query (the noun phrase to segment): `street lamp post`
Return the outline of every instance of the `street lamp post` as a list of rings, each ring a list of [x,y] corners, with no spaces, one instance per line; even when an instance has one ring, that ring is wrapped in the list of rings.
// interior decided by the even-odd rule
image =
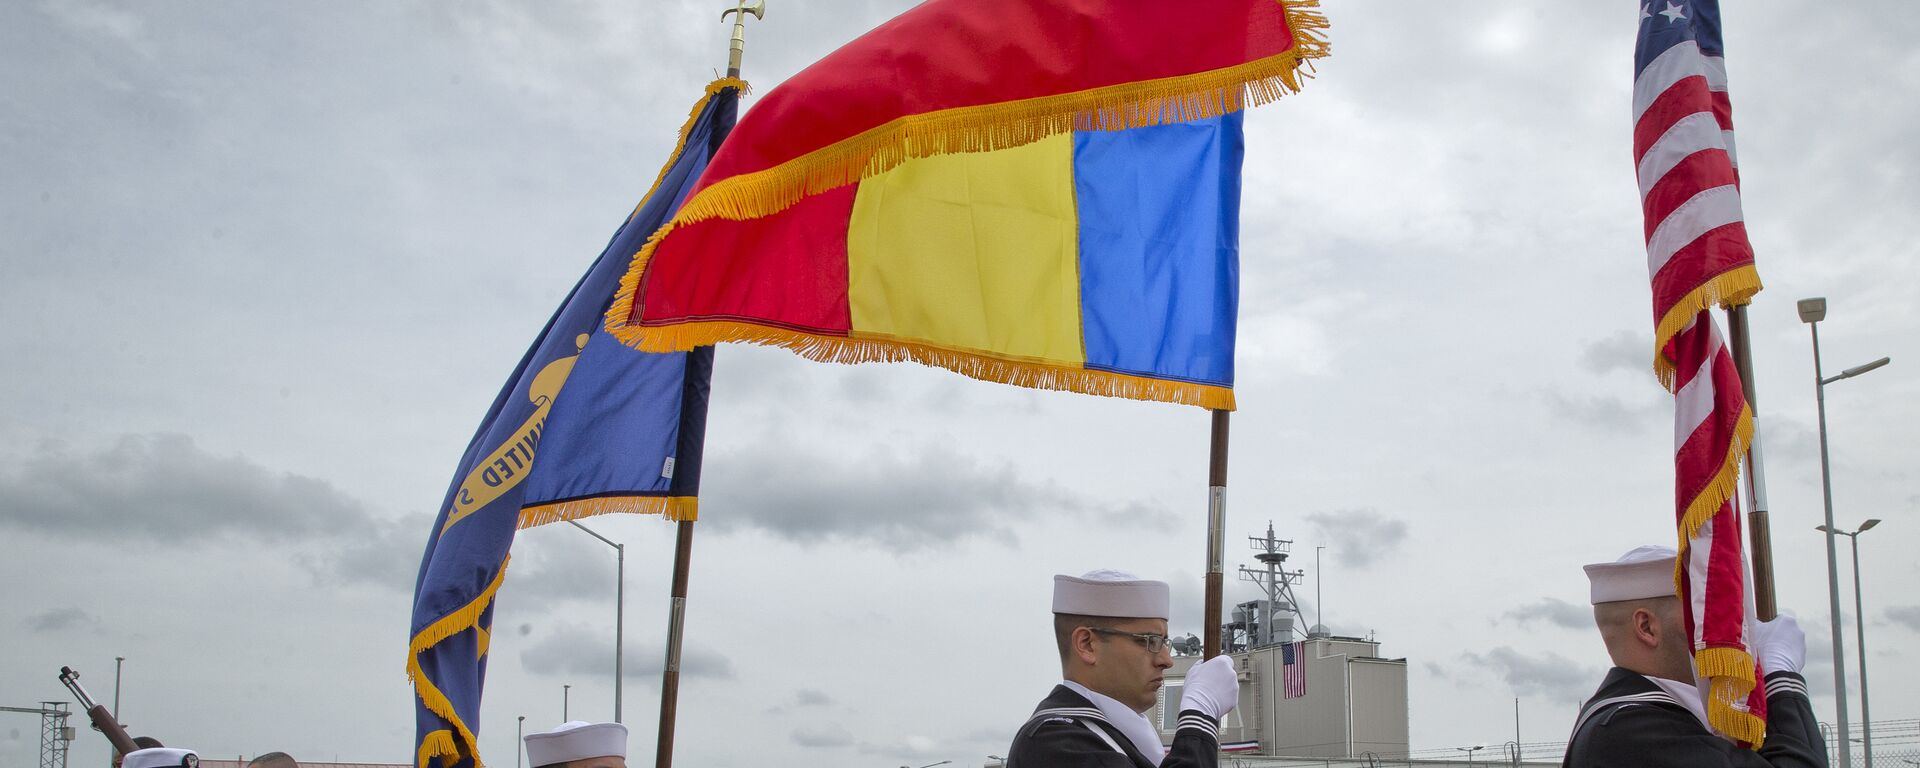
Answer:
[[[1815,529],[1833,535],[1843,535],[1849,537],[1852,548],[1856,602],[1856,641],[1859,657],[1862,737],[1864,765],[1869,768],[1873,765],[1869,692],[1866,662],[1867,654],[1864,643],[1864,619],[1858,543],[1858,535],[1878,525],[1882,521],[1876,518],[1865,521],[1858,529],[1850,532],[1819,526]]]
[[[570,698],[570,684],[563,684],[563,711],[562,722],[570,722],[569,710]]]
[[[522,756],[524,753],[524,727],[525,715],[519,715],[518,719],[516,733],[516,768],[522,768]]]
[[[1481,744],[1468,747],[1453,747],[1458,751],[1466,753],[1468,765],[1471,766],[1474,764],[1474,753],[1485,748],[1485,744]]]
[[[622,723],[624,624],[624,545],[614,542],[573,520],[567,520],[570,524],[606,544],[615,548],[617,557],[616,594],[616,618],[614,708],[614,722]]]
[[[114,701],[112,713],[117,721],[119,718],[119,711],[121,683],[121,676],[122,668],[125,657],[115,656],[116,670],[114,692]]]
[[[1885,358],[1846,370],[1831,379],[1824,377],[1819,350],[1817,323],[1825,318],[1827,301],[1823,298],[1809,298],[1796,302],[1800,320],[1809,325],[1813,346],[1825,517],[1827,559],[1830,593],[1830,624],[1833,643],[1837,724],[1840,748],[1839,753],[1841,768],[1851,768],[1845,679],[1843,639],[1840,615],[1841,611],[1838,592],[1837,557],[1834,528],[1829,456],[1824,401],[1824,386],[1835,381],[1853,377],[1887,364],[1891,359]]]

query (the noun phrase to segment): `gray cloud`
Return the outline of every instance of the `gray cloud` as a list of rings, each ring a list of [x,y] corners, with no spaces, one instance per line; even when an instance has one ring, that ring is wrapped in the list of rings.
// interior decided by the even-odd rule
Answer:
[[[797,745],[810,748],[842,748],[854,745],[855,740],[852,734],[843,726],[835,723],[831,724],[797,727],[791,732],[790,739]]]
[[[1914,631],[1920,631],[1920,604],[1911,606],[1897,606],[1886,609],[1885,614],[1888,620]]]
[[[1371,565],[1393,554],[1408,538],[1408,524],[1371,508],[1352,508],[1308,515],[1303,519],[1313,527],[1319,539],[1329,542],[1328,546],[1336,560],[1343,565],[1362,567]]]
[[[56,442],[41,443],[34,454],[9,464],[0,476],[0,526],[75,539],[193,541],[221,533],[279,541],[371,526],[372,519],[361,504],[323,480],[290,473],[274,472],[239,455],[220,457],[201,449],[185,434],[124,435],[110,448],[79,454]]]
[[[790,700],[765,708],[768,714],[778,714],[797,709],[822,708],[831,707],[835,702],[834,698],[825,693],[816,689],[798,689]]]
[[[1581,350],[1579,361],[1582,367],[1595,374],[1604,374],[1617,370],[1640,374],[1651,380],[1653,367],[1652,334],[1623,330],[1603,339],[1587,343]]]
[[[1052,483],[1029,481],[1008,465],[990,466],[940,445],[917,451],[901,451],[844,463],[829,462],[819,457],[769,451],[734,453],[709,461],[702,506],[726,512],[710,518],[715,528],[749,527],[806,544],[828,540],[867,541],[906,551],[941,546],[974,537],[1013,542],[1016,521],[1046,514],[1092,514],[1103,510]],[[1149,526],[1171,524],[1169,513],[1134,504],[1111,518]]]
[[[1547,393],[1546,400],[1552,413],[1575,424],[1620,433],[1634,433],[1664,417],[1668,408],[1657,386],[1649,388],[1646,396],[1635,402],[1612,396],[1573,397],[1556,391]]]
[[[1590,608],[1576,605],[1550,597],[1535,602],[1519,606],[1506,612],[1502,617],[1523,625],[1529,624],[1537,621],[1565,628],[1579,630],[1591,629],[1594,625]]]
[[[1466,663],[1492,673],[1505,682],[1515,693],[1526,696],[1539,696],[1560,701],[1577,701],[1585,698],[1599,683],[1603,670],[1586,667],[1559,655],[1549,652],[1536,656],[1530,656],[1511,647],[1501,646],[1490,649],[1486,654],[1468,653],[1461,656]]]
[[[85,611],[76,607],[49,610],[29,617],[22,623],[29,631],[40,633],[57,632],[86,627],[98,628],[101,620]]]
[[[319,555],[300,557],[301,562],[319,583],[331,585],[365,584],[403,591],[412,590],[426,542],[431,531],[433,516],[421,513],[394,520],[371,521],[363,530],[342,532],[341,542],[336,549]]]
[[[532,644],[521,653],[521,663],[529,673],[548,676],[573,675],[584,677],[602,677],[612,673],[614,644],[610,634],[577,625],[558,625],[548,630],[546,637]],[[629,645],[623,658],[624,678],[657,684],[664,665],[664,650],[662,646],[639,643]],[[731,680],[735,673],[730,659],[715,652],[694,647],[685,647],[681,661],[681,676]]]
[[[616,571],[613,554],[610,548],[577,531],[574,536],[546,538],[538,547],[516,547],[513,558],[512,573],[501,587],[502,599],[520,606],[534,607],[550,605],[567,600],[610,600],[615,590]],[[563,522],[560,527],[571,528]]]

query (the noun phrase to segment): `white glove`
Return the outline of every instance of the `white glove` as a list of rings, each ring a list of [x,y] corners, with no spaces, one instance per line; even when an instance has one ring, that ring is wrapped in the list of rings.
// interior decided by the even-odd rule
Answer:
[[[1758,623],[1754,632],[1753,647],[1755,658],[1766,673],[1781,672],[1800,672],[1804,664],[1806,653],[1805,634],[1791,615],[1779,615],[1774,620]]]
[[[1221,655],[1195,665],[1186,674],[1181,710],[1197,710],[1217,720],[1237,706],[1239,687],[1233,661],[1229,656]]]

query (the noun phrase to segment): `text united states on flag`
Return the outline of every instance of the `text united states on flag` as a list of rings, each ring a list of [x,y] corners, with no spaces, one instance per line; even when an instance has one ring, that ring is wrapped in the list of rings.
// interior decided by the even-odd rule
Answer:
[[[1641,5],[1635,67],[1633,145],[1643,209],[1656,332],[1656,373],[1675,396],[1675,490],[1680,558],[1676,581],[1699,676],[1709,681],[1708,720],[1715,730],[1755,748],[1765,736],[1765,695],[1756,688],[1757,668],[1748,648],[1750,610],[1736,491],[1740,467],[1753,436],[1752,414],[1731,356],[1721,338],[1710,307],[1745,303],[1761,288],[1741,209],[1719,15],[1715,0],[1658,1]]]
[[[1674,387],[1672,362],[1659,352],[1701,310],[1717,304],[1743,304],[1761,288],[1742,214],[1718,7],[1712,0],[1679,3],[1658,1],[1642,5],[1635,65],[1633,149],[1643,210],[1656,335],[1656,370],[1663,384]]]

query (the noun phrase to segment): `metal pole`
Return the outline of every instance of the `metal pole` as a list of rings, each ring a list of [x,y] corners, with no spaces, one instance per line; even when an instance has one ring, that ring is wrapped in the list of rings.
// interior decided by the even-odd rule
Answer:
[[[1221,637],[1226,486],[1230,411],[1215,408],[1212,412],[1209,475],[1207,565],[1205,580],[1204,633],[1203,658],[1209,659],[1221,654]]]
[[[524,722],[526,717],[521,714],[518,718],[516,733],[516,768],[522,768],[522,757],[524,753]]]
[[[563,715],[562,719],[563,723],[570,721],[569,710],[570,688],[570,684],[563,684]]]
[[[1323,588],[1324,580],[1321,568],[1321,553],[1326,547],[1322,545],[1316,547],[1316,619],[1315,626],[1324,628],[1323,615]]]
[[[1825,534],[1830,593],[1830,614],[1837,723],[1840,764],[1841,768],[1851,768],[1843,640],[1840,603],[1837,585],[1837,558],[1830,475],[1830,465],[1824,401],[1824,382],[1818,341],[1817,322],[1810,322],[1814,359],[1825,521]]]
[[[624,669],[623,664],[624,638],[624,545],[616,543],[617,559],[616,613],[615,685],[614,722],[619,723],[623,722],[622,715]]]
[[[1520,765],[1522,761],[1522,748],[1520,724],[1520,708],[1519,704],[1520,700],[1517,696],[1514,700],[1515,746],[1513,763],[1516,767]]]
[[[1731,353],[1749,408],[1755,417],[1755,428],[1746,459],[1746,482],[1749,498],[1748,527],[1756,620],[1770,621],[1777,616],[1770,531],[1758,421],[1757,393],[1752,372],[1750,333],[1745,304],[1727,309]]]
[[[623,683],[623,663],[624,587],[624,545],[613,541],[588,528],[574,520],[567,520],[568,523],[615,549],[617,556],[616,602],[616,630],[614,704],[614,723],[622,722]]]
[[[115,656],[116,668],[112,713],[116,722],[120,721],[119,712],[122,670],[124,657]],[[119,762],[118,758],[125,757],[116,750],[110,749],[109,756],[111,768],[118,768]]]
[[[670,595],[670,609],[666,655],[663,672],[659,729],[656,752],[656,768],[667,768],[671,767],[685,609],[694,520],[678,521],[673,578]]]
[[[1857,529],[1849,536],[1852,546],[1855,592],[1856,590],[1856,632],[1860,673],[1861,717],[1864,768],[1872,768],[1873,758],[1871,735],[1871,724],[1867,674],[1867,653],[1864,642],[1864,620],[1858,544],[1858,536],[1865,531]]]

